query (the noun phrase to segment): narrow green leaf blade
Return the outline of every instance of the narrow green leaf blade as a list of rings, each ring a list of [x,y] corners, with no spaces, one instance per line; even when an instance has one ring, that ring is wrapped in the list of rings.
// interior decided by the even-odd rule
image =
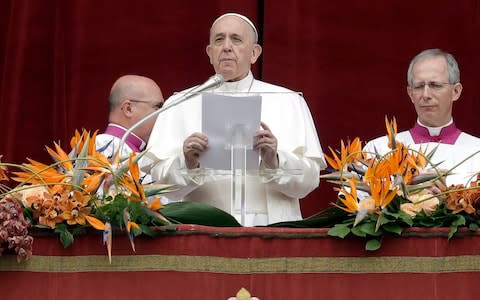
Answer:
[[[175,223],[204,225],[208,226],[229,227],[241,227],[234,217],[224,211],[212,206],[203,203],[183,201],[184,202],[176,202],[167,204],[160,211],[166,218]]]

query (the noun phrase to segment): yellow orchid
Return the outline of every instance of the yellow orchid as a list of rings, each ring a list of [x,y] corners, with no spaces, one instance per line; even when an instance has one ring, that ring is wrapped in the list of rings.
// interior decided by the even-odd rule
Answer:
[[[86,224],[86,217],[91,211],[91,207],[88,207],[89,197],[85,195],[78,191],[71,191],[68,198],[67,202],[64,208],[65,208],[61,216],[69,225],[73,225],[77,224],[84,225]]]

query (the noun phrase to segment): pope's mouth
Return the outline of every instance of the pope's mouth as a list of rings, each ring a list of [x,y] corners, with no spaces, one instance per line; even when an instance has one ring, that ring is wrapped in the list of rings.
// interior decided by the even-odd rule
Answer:
[[[421,106],[422,109],[428,109],[426,110],[430,109],[433,109],[437,107],[434,105],[424,105],[426,106]]]

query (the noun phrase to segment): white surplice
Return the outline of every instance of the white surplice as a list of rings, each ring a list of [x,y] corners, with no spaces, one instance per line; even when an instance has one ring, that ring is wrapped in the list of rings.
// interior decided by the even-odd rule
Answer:
[[[256,80],[250,72],[247,77],[237,82],[227,82],[211,92],[233,96],[262,95],[261,120],[267,124],[278,141],[279,170],[301,170],[301,175],[273,177],[263,176],[247,176],[246,190],[247,210],[246,226],[263,225],[276,222],[302,219],[299,201],[318,186],[320,170],[326,167],[322,150],[309,108],[302,96],[288,89]],[[182,175],[179,170],[186,170],[182,146],[185,139],[193,133],[202,131],[201,96],[196,96],[162,113],[158,116],[147,146],[150,158],[157,161],[151,172],[153,180],[163,183],[175,184],[180,188],[177,192],[168,196],[172,200],[195,201],[210,204],[238,217],[231,208],[230,193],[230,177],[223,175],[200,176],[196,178]],[[166,100],[165,107],[178,99],[185,93],[181,92]]]
[[[396,140],[408,146],[412,149],[417,150],[422,149],[423,152],[428,152],[437,148],[431,162],[435,164],[440,163],[437,168],[447,170],[454,168],[452,175],[447,176],[446,181],[447,185],[458,184],[467,184],[472,179],[476,179],[475,174],[480,172],[480,139],[467,133],[462,132],[454,144],[435,143],[435,142],[416,144],[415,143],[411,134],[409,131],[402,131],[396,135]],[[388,140],[387,136],[382,136],[367,143],[364,149],[369,152],[374,153],[376,148],[379,154],[383,155],[392,150],[388,146]]]

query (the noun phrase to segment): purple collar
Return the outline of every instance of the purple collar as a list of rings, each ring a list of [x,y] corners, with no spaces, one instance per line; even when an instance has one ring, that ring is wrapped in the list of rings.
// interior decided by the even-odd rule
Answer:
[[[415,143],[418,144],[432,142],[454,145],[461,132],[452,121],[452,124],[442,128],[438,136],[430,136],[428,129],[424,127],[417,123],[409,131]]]
[[[146,144],[144,141],[133,133],[130,133],[125,142],[132,150],[136,152],[140,152],[145,148]],[[116,137],[120,139],[122,138],[124,134],[124,133],[128,130],[118,125],[110,123],[107,127],[105,131],[105,133]]]

